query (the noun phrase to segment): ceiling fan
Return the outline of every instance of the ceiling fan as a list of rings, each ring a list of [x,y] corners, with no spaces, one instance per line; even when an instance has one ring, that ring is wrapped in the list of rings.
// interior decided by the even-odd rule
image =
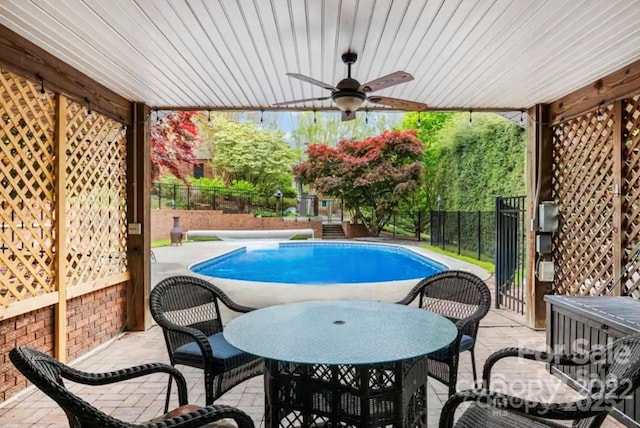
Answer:
[[[357,53],[347,52],[342,55],[342,61],[348,66],[348,73],[347,77],[334,86],[304,75],[295,73],[287,73],[288,76],[304,81],[331,91],[331,95],[326,97],[302,99],[277,103],[272,105],[280,106],[312,101],[319,101],[331,99],[342,112],[342,121],[355,119],[355,113],[365,100],[372,103],[403,110],[420,111],[427,109],[427,104],[402,99],[380,96],[370,96],[366,94],[385,88],[410,81],[414,79],[412,75],[403,71],[398,71],[362,84],[351,77],[351,66],[357,61]]]

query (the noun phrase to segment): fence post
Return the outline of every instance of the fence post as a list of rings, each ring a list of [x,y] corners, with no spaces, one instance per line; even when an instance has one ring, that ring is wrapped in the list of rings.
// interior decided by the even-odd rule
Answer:
[[[457,223],[458,239],[457,238],[458,244],[458,255],[462,254],[461,253],[461,211],[458,211],[457,219]]]
[[[161,209],[162,205],[162,192],[161,183],[158,183],[158,209]]]
[[[500,308],[501,304],[502,269],[501,263],[502,257],[501,258],[502,220],[501,212],[502,202],[502,196],[496,197],[495,216],[496,231],[495,234],[495,302],[495,308]]]
[[[481,212],[479,209],[478,214],[478,221],[477,225],[478,231],[478,260],[481,260],[482,241],[481,226]]]
[[[446,212],[447,211],[443,212],[439,210],[438,212],[441,222],[441,227],[440,238],[442,245],[442,250],[445,250],[445,226]]]
[[[172,201],[173,199],[172,208],[174,209],[176,208],[177,202],[177,191],[176,184],[174,184],[173,187],[173,196]]]
[[[429,210],[429,228],[430,244],[433,245],[437,242],[435,240],[437,235],[436,234],[435,229],[436,221],[434,218],[434,212],[433,210]]]
[[[422,222],[422,218],[421,214],[422,212],[420,209],[418,212],[418,242],[421,242],[421,238]]]
[[[191,186],[187,186],[186,209],[190,209],[190,190]]]

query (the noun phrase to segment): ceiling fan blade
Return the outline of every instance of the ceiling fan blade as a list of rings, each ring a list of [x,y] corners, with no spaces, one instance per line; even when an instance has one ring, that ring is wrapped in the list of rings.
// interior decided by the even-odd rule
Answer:
[[[427,104],[407,100],[388,97],[378,96],[372,96],[368,97],[367,101],[378,104],[398,109],[410,111],[422,111],[428,108]]]
[[[415,79],[412,75],[406,72],[402,71],[397,71],[395,72],[363,84],[360,86],[360,90],[366,92],[373,92],[385,88],[410,81]]]
[[[356,117],[356,111],[348,112],[343,111],[342,113],[341,120],[343,121],[347,121],[354,120]]]
[[[288,76],[307,82],[312,84],[332,91],[337,90],[333,85],[330,85],[310,77],[301,74],[293,73],[287,73],[287,77]]]
[[[325,97],[315,98],[312,98],[295,100],[276,103],[271,104],[274,106],[280,106],[294,104],[302,103],[312,101],[321,101],[326,100],[332,98],[329,96]]]

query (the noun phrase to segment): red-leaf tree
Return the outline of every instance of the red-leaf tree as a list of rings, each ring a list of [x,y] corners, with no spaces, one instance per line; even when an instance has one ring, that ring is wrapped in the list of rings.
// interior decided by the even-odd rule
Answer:
[[[352,210],[357,218],[365,225],[372,236],[377,236],[396,210],[400,202],[418,188],[421,183],[423,168],[422,160],[424,148],[422,142],[416,138],[415,131],[389,131],[378,136],[359,141],[341,141],[335,149],[323,144],[311,144],[307,150],[307,160],[295,166],[294,173],[300,182],[313,184],[319,193],[342,199],[345,208]]]
[[[151,125],[151,148],[152,176],[155,180],[162,172],[167,171],[182,180],[186,180],[184,172],[190,170],[190,167],[196,164],[195,149],[203,140],[192,118],[200,113],[193,111],[174,111],[161,118]]]

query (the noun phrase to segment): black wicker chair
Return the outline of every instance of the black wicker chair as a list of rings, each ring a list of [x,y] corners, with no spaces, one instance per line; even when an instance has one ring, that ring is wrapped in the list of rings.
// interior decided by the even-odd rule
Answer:
[[[445,403],[440,420],[440,428],[477,428],[488,427],[515,428],[566,427],[553,420],[573,420],[572,428],[592,428],[599,427],[616,404],[630,395],[640,384],[640,334],[635,334],[621,339],[605,347],[595,348],[589,353],[573,355],[553,354],[516,348],[507,348],[494,353],[487,359],[483,372],[483,388],[458,392]],[[503,358],[513,356],[557,365],[572,366],[585,366],[589,364],[602,364],[603,379],[596,379],[586,397],[578,401],[565,403],[545,403],[527,400],[489,390],[491,371],[496,362]],[[467,400],[472,403],[454,424],[454,415],[458,406]]]
[[[474,381],[478,380],[477,376],[474,352],[478,329],[480,320],[487,314],[490,308],[490,292],[486,284],[474,274],[462,271],[450,270],[423,279],[398,303],[407,305],[411,304],[418,298],[418,307],[428,310],[446,317],[455,323],[458,328],[458,335],[455,341],[448,347],[433,354],[429,355],[428,367],[429,375],[448,386],[450,396],[456,392],[459,352],[470,351],[471,357]]]
[[[173,276],[160,281],[152,290],[150,296],[150,310],[154,319],[163,330],[171,365],[179,364],[204,369],[205,395],[206,405],[212,404],[217,398],[236,385],[263,372],[263,361],[232,346],[222,337],[223,326],[220,313],[220,303],[234,311],[244,313],[255,309],[239,305],[234,302],[222,291],[210,283],[199,278],[188,276]],[[170,394],[172,380],[170,377],[167,393],[167,409]]]
[[[187,405],[187,389],[185,380],[181,373],[170,365],[158,363],[146,364],[106,373],[86,373],[70,367],[57,361],[53,357],[25,346],[21,346],[10,351],[10,358],[12,362],[25,377],[51,398],[59,404],[66,414],[71,428],[93,427],[110,428],[137,427],[179,427],[184,428],[209,426],[212,422],[227,419],[233,419],[239,428],[253,428],[254,424],[246,413],[229,406],[218,406],[200,407]],[[104,385],[124,381],[155,373],[168,373],[177,383],[180,408],[172,413],[180,416],[165,415],[147,423],[129,423],[114,418],[101,411],[71,392],[65,387],[64,380],[87,385]]]

